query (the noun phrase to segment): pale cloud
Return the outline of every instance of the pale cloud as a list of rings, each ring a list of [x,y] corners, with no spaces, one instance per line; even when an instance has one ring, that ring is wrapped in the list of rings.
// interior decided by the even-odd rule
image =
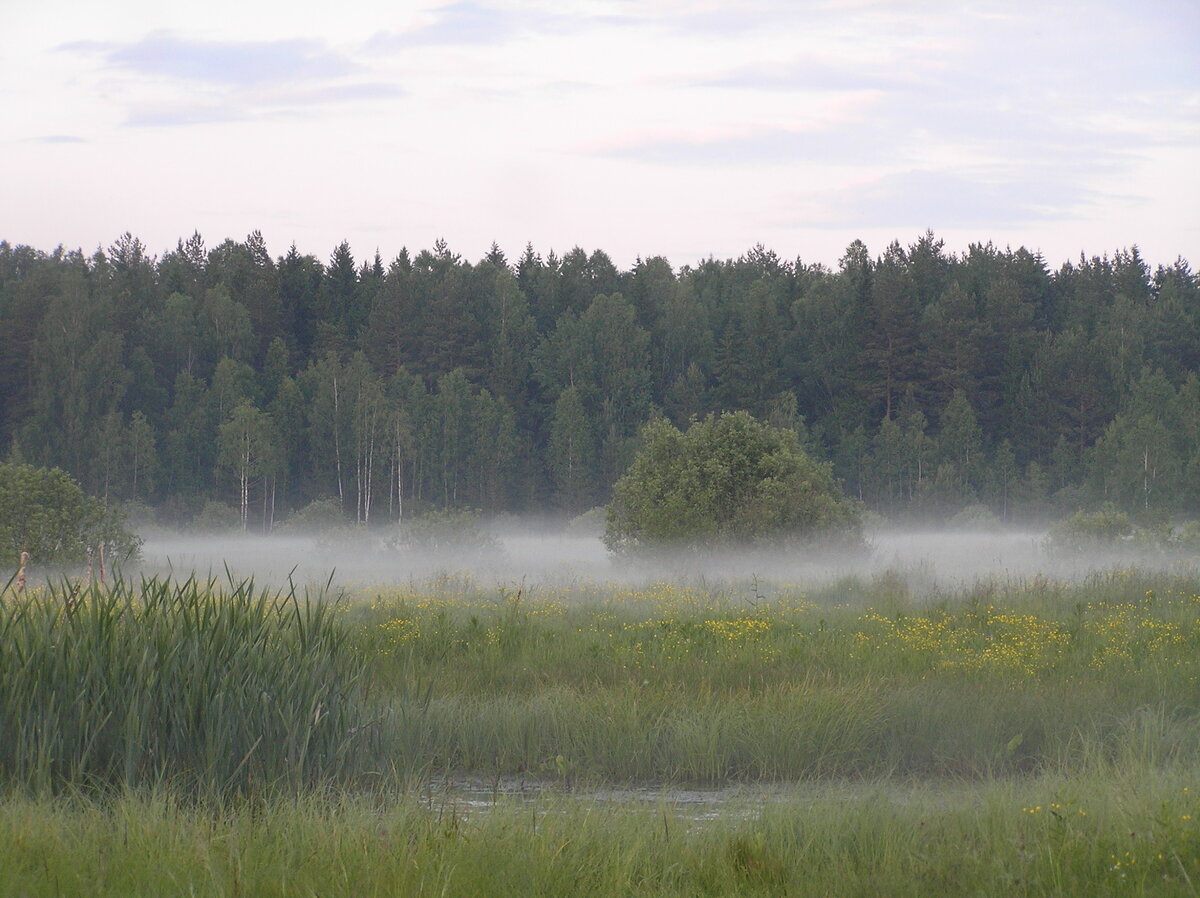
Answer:
[[[76,42],[62,45],[60,49],[96,53],[112,68],[140,76],[173,78],[222,85],[257,85],[301,80],[306,81],[334,78],[354,73],[359,67],[343,55],[333,51],[316,40],[249,41],[239,42],[189,39],[165,32],[156,32],[132,43],[122,44],[91,42]]]
[[[377,32],[367,43],[368,50],[386,52],[421,47],[454,46],[497,46],[520,37],[539,34],[559,34],[577,30],[603,20],[565,14],[524,4],[516,8],[487,5],[465,0],[458,1],[429,11],[425,21],[399,31],[391,30]]]
[[[1083,210],[1126,209],[1150,200],[1095,187],[1096,181],[1132,175],[1146,164],[1148,148],[1158,145],[1196,147],[1200,142],[1199,92],[1188,88],[1188,67],[1176,77],[1174,90],[1153,89],[1162,79],[1162,64],[1140,64],[1151,48],[1131,50],[1131,58],[1096,66],[1104,73],[1096,79],[1079,77],[1088,64],[1047,38],[1033,41],[1039,52],[1022,55],[1013,31],[1029,28],[1026,20],[986,22],[994,42],[974,33],[939,57],[927,57],[894,43],[892,63],[884,65],[813,55],[762,61],[679,80],[679,89],[710,97],[716,89],[752,100],[772,94],[780,123],[799,117],[820,98],[861,98],[825,127],[748,129],[736,134],[652,136],[597,148],[597,152],[658,167],[693,166],[738,171],[766,166],[805,178],[808,221],[836,227],[889,226],[918,227],[1016,227],[1076,219]],[[814,189],[804,175],[816,165],[838,170],[842,188]]]
[[[87,139],[73,135],[45,135],[47,136],[32,137],[24,140],[28,143],[53,144],[82,144],[87,143]]]
[[[805,215],[788,221],[788,225],[851,228],[879,227],[905,229],[1011,228],[1074,217],[1104,197],[1077,180],[1062,178],[1054,168],[1028,170],[1014,169],[959,172],[947,171],[910,170],[888,174],[865,183],[822,192],[810,198],[810,206]]]
[[[743,36],[750,32],[767,28],[778,28],[795,15],[787,10],[764,11],[748,5],[733,9],[714,9],[698,11],[685,11],[672,15],[646,20],[667,31],[684,36]]]
[[[389,82],[354,80],[362,77],[364,67],[318,40],[222,41],[192,39],[165,32],[155,32],[131,43],[77,42],[60,45],[59,50],[100,57],[106,68],[116,73],[115,90],[125,98],[127,109],[123,124],[138,127],[196,126],[305,114],[316,108],[344,107],[348,103],[395,99],[405,95],[405,91]]]
[[[172,103],[139,105],[130,110],[123,124],[133,127],[171,127],[226,123],[250,120],[254,117],[248,109],[237,104],[209,103]]]
[[[163,127],[210,124],[288,117],[309,117],[319,114],[322,108],[336,106],[345,111],[348,104],[402,98],[405,92],[389,84],[348,84],[306,89],[240,94],[207,102],[178,102],[138,105],[131,109],[123,124],[139,127]]]
[[[621,5],[613,18],[631,27],[651,28],[663,35],[686,39],[711,37],[744,39],[759,33],[792,33],[820,30],[858,20],[860,14],[876,17],[893,16],[898,5],[887,0],[849,5],[814,2],[777,2],[773,0],[747,0],[734,4],[717,0],[713,2],[696,2],[692,0],[680,0],[680,2],[634,2]]]
[[[769,165],[786,166],[804,162],[875,163],[894,161],[900,152],[877,127],[870,128],[804,132],[774,129],[733,136],[700,136],[644,140],[597,151],[602,155],[660,165],[728,167]]]
[[[895,76],[867,68],[814,60],[801,60],[783,63],[756,64],[694,80],[691,86],[702,89],[716,88],[751,91],[791,92],[798,91],[844,91],[877,90],[894,86],[897,80]]]
[[[400,32],[380,32],[371,38],[369,45],[372,49],[385,50],[424,45],[499,44],[525,30],[529,23],[526,16],[470,2],[457,2],[436,10],[429,21]]]

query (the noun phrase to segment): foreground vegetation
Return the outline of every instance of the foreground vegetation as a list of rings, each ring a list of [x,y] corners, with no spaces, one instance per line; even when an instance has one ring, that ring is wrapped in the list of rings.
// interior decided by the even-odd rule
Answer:
[[[1200,880],[1200,817],[1194,768],[1135,773],[1101,768],[1080,777],[1049,776],[974,786],[960,784],[866,785],[784,793],[767,803],[731,803],[717,819],[701,823],[664,803],[628,807],[574,796],[531,802],[507,801],[467,816],[451,801],[421,802],[412,795],[387,804],[355,797],[285,799],[233,809],[183,804],[161,794],[124,796],[108,803],[14,799],[0,806],[0,893],[16,895],[412,895],[628,895],[673,896],[785,895],[896,896],[1193,895]]]
[[[0,808],[0,894],[228,894],[1063,895],[1196,894],[1200,864],[1200,577],[1112,570],[1075,585],[1049,581],[985,582],[961,593],[914,593],[897,573],[814,588],[760,584],[483,588],[463,577],[369,591],[330,604],[238,584],[148,582],[105,589],[5,594],[0,609],[0,768],[7,784]],[[669,799],[637,801],[604,790],[625,782],[661,789],[684,783],[747,787],[745,794],[725,791],[711,819]],[[495,791],[487,808],[465,801],[458,778],[468,776]]]
[[[289,785],[311,785],[356,771],[371,760],[364,755],[369,741],[364,660],[354,651],[328,603],[255,587],[254,582],[232,583],[226,588],[193,579],[180,583],[151,579],[137,584],[119,579],[111,586],[65,582],[4,597],[0,618],[0,777],[12,784],[44,790],[162,785],[221,796]]]

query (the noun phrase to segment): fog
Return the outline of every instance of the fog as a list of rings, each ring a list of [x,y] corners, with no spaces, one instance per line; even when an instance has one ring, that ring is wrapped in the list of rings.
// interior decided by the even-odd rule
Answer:
[[[264,583],[331,584],[348,590],[418,583],[442,576],[469,577],[482,587],[523,585],[529,587],[611,582],[636,585],[659,581],[712,585],[753,582],[767,589],[784,585],[815,586],[849,577],[872,578],[884,575],[904,581],[914,594],[961,588],[982,580],[1017,582],[1041,576],[1059,580],[1077,580],[1095,572],[1128,566],[1195,570],[1195,562],[1123,547],[1090,554],[1054,552],[1047,547],[1044,529],[979,532],[942,529],[886,530],[869,534],[867,549],[850,553],[818,552],[813,550],[688,552],[634,561],[611,557],[598,536],[572,534],[540,522],[516,523],[510,521],[485,528],[467,539],[440,545],[404,545],[385,533],[347,531],[314,535],[211,535],[157,531],[145,533],[139,573],[151,574],[250,577]]]

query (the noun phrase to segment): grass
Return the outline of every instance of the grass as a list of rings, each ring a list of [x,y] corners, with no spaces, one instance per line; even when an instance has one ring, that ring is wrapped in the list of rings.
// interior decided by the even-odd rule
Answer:
[[[411,794],[389,803],[348,796],[277,797],[254,807],[196,806],[159,793],[126,795],[103,804],[69,799],[13,800],[0,807],[0,893],[18,895],[392,895],[905,896],[1194,895],[1200,878],[1200,825],[1192,771],[1169,769],[1133,774],[1114,769],[1068,779],[1052,776],[984,783],[865,783],[789,791],[770,801],[731,803],[719,818],[702,823],[663,802],[630,806],[562,795],[531,802],[506,800],[487,810],[465,813],[449,801],[422,802]]]
[[[353,774],[371,761],[372,727],[366,696],[365,664],[328,602],[298,597],[295,592],[262,590],[250,581],[225,585],[191,579],[181,583],[154,579],[77,589],[67,582],[4,598],[0,610],[0,774],[10,784],[36,789],[156,785],[229,794],[286,786],[295,788]]]
[[[71,595],[56,587],[2,597],[0,641],[0,894],[311,895],[1197,895],[1200,865],[1200,578],[1115,570],[1076,584],[1046,581],[986,582],[956,593],[914,593],[900,576],[844,581],[806,594],[794,586],[739,585],[486,589],[461,578],[365,592],[336,603],[234,583],[147,581]],[[767,784],[773,797],[742,797],[704,821],[667,802],[612,802],[595,788],[613,784]],[[503,797],[486,811],[418,785],[434,775],[558,784],[534,798]]]
[[[662,585],[635,591],[573,589],[531,596],[523,592],[488,593],[463,583],[376,594],[373,601],[348,605],[347,616],[374,665],[380,688],[393,693],[406,721],[393,755],[401,766],[557,775],[565,768],[577,779],[668,781],[792,780],[852,776],[993,776],[1061,768],[1093,754],[1109,759],[1150,751],[1163,760],[1200,753],[1200,581],[1117,571],[1075,586],[1038,581],[1005,585],[987,584],[960,595],[936,595],[918,602],[889,580],[843,585],[842,602],[782,588],[770,596]]]

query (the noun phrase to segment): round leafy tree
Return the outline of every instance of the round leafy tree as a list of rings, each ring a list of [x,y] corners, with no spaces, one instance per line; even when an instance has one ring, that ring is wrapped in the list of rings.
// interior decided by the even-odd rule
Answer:
[[[140,540],[126,529],[119,511],[94,498],[87,497],[68,473],[56,468],[43,468],[20,464],[0,464],[0,559],[16,564],[22,551],[27,551],[35,563],[72,563],[84,561],[89,550],[104,545],[106,557],[114,561],[126,560],[136,555],[140,547]]]
[[[605,542],[611,551],[721,543],[759,544],[843,537],[859,539],[860,515],[857,504],[844,497],[828,465],[814,461],[802,448],[795,432],[766,425],[744,411],[707,417],[682,432],[663,419],[649,423],[642,432],[642,447],[625,475],[617,482],[607,516]]]

